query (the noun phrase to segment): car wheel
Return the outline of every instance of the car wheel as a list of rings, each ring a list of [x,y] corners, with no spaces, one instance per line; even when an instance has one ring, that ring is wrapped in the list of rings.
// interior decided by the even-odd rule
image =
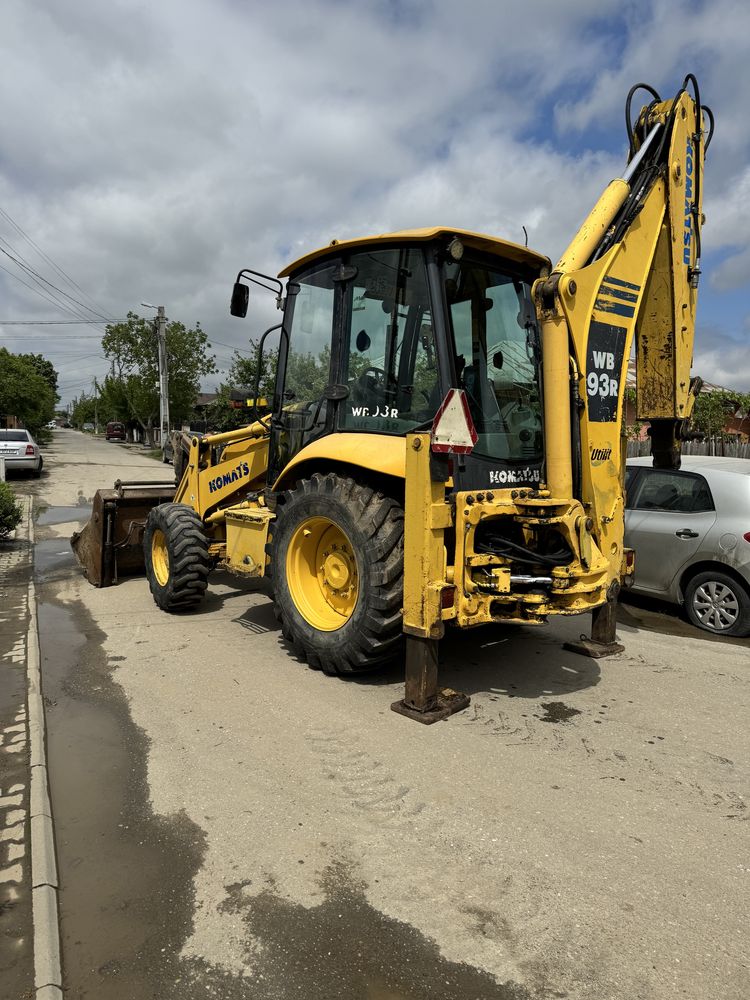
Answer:
[[[750,595],[745,587],[731,576],[718,570],[710,570],[699,573],[690,580],[685,590],[685,609],[690,621],[698,627],[718,635],[735,636],[750,635]]]
[[[34,471],[33,474],[35,478],[40,478],[42,470],[43,464],[43,460],[40,456],[39,462],[37,467]]]

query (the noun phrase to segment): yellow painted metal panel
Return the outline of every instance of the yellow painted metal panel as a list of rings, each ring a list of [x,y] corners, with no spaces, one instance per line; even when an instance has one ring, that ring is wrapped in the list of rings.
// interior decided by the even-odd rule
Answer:
[[[325,436],[310,443],[303,449],[288,463],[274,485],[273,489],[278,489],[295,478],[293,471],[305,463],[325,461],[344,463],[402,479],[405,475],[405,464],[406,442],[405,438],[387,435],[343,432]]]
[[[286,277],[302,267],[329,256],[364,247],[371,247],[377,250],[377,244],[413,242],[426,242],[441,237],[458,236],[467,246],[530,266],[536,270],[551,266],[548,258],[524,246],[495,237],[466,230],[441,227],[433,227],[388,233],[348,240],[334,241],[326,247],[319,248],[292,262],[279,273],[280,278]]]
[[[441,593],[446,584],[446,555],[444,537],[445,514],[450,515],[450,510],[445,500],[445,484],[432,481],[430,471],[430,433],[409,434],[406,439],[406,485],[405,496],[403,629],[408,634],[423,638],[440,638],[444,630],[441,611]]]
[[[260,507],[254,508],[229,508],[225,515],[226,543],[225,565],[233,571],[251,577],[260,577],[265,574],[266,560],[266,545],[270,523],[274,516],[267,508]]]

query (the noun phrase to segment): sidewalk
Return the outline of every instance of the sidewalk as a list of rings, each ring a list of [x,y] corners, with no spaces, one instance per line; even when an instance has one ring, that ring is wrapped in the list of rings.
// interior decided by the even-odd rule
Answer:
[[[32,553],[29,536],[32,497],[21,497],[25,515],[23,522],[11,536],[0,541],[0,985],[0,994],[9,997],[32,997],[34,985],[32,935],[30,827],[30,758],[26,695],[27,636],[29,623],[28,590],[32,564]]]
[[[34,535],[32,495],[20,495],[25,519],[11,537],[0,541],[0,729],[0,996],[25,1000],[34,996],[39,1000],[58,1000],[62,998],[57,893],[58,885],[46,763],[44,708],[42,701],[36,601],[32,576]]]

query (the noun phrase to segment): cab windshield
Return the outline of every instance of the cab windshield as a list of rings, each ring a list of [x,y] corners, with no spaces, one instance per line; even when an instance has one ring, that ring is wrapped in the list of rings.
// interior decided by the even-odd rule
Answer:
[[[453,338],[454,360],[459,388],[464,388],[478,435],[473,455],[501,461],[516,461],[531,465],[543,460],[542,416],[539,371],[539,336],[529,283],[484,263],[463,259],[444,264],[444,284]]]
[[[349,263],[355,273],[348,287],[344,349],[344,376],[348,394],[342,410],[341,426],[348,430],[402,434],[431,421],[440,403],[438,368],[424,257],[421,249],[403,247],[350,255]]]

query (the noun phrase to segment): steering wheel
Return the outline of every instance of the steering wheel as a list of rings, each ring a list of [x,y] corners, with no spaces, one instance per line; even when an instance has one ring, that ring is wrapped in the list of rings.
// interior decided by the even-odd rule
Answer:
[[[387,382],[387,374],[383,369],[372,366],[362,371],[356,381],[365,392],[375,392],[385,387]]]

